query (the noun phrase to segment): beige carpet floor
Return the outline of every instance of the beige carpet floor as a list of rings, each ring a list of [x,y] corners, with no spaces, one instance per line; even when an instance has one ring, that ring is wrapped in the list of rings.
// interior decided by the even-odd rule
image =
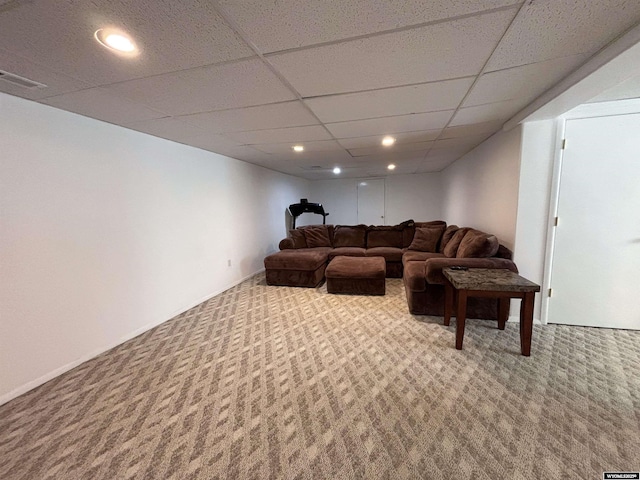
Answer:
[[[468,320],[463,352],[454,349],[455,326],[444,327],[440,318],[409,315],[401,280],[388,279],[386,297],[328,295],[325,287],[306,289],[267,286],[261,274],[0,407],[0,479],[75,479],[383,479],[601,479],[603,471],[640,470],[640,332],[560,326],[534,326],[532,357],[519,355],[518,324],[508,324],[505,331],[498,331],[494,322]]]

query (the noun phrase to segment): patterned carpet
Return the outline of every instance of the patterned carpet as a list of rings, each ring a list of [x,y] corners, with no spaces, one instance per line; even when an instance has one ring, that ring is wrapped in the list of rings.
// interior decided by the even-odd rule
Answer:
[[[0,407],[0,479],[312,479],[393,479],[414,478],[437,479],[599,479],[604,471],[640,470],[640,332],[558,326],[534,326],[532,357],[520,356],[518,326],[510,323],[502,333],[493,322],[467,321],[464,351],[454,350],[454,326],[444,328],[440,318],[409,315],[401,280],[388,279],[385,297],[342,296],[326,294],[326,287],[307,289],[265,286],[264,275],[258,275],[189,311]]]

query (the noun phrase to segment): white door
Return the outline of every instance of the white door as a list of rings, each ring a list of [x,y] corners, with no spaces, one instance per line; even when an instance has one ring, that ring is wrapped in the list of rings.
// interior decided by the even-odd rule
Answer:
[[[556,231],[551,274],[552,295],[549,300],[548,321],[552,323],[632,329],[640,329],[640,114],[567,120],[565,133],[566,145],[562,161],[558,202],[558,224]]]
[[[357,192],[357,215],[359,224],[372,225],[385,225],[384,215],[385,197],[385,184],[384,179],[371,179],[359,182]]]

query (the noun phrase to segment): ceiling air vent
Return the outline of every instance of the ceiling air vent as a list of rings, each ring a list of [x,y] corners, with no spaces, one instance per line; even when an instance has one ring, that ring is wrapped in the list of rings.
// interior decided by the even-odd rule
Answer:
[[[0,70],[0,80],[2,80],[19,86],[25,88],[45,88],[46,85],[39,83],[17,75],[7,72]]]

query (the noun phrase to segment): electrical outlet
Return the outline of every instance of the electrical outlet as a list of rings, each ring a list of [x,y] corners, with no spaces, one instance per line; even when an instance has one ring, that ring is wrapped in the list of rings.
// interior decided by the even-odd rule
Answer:
[[[228,267],[231,267],[232,263],[231,265],[231,259],[228,259],[228,260],[227,264],[228,262]]]

